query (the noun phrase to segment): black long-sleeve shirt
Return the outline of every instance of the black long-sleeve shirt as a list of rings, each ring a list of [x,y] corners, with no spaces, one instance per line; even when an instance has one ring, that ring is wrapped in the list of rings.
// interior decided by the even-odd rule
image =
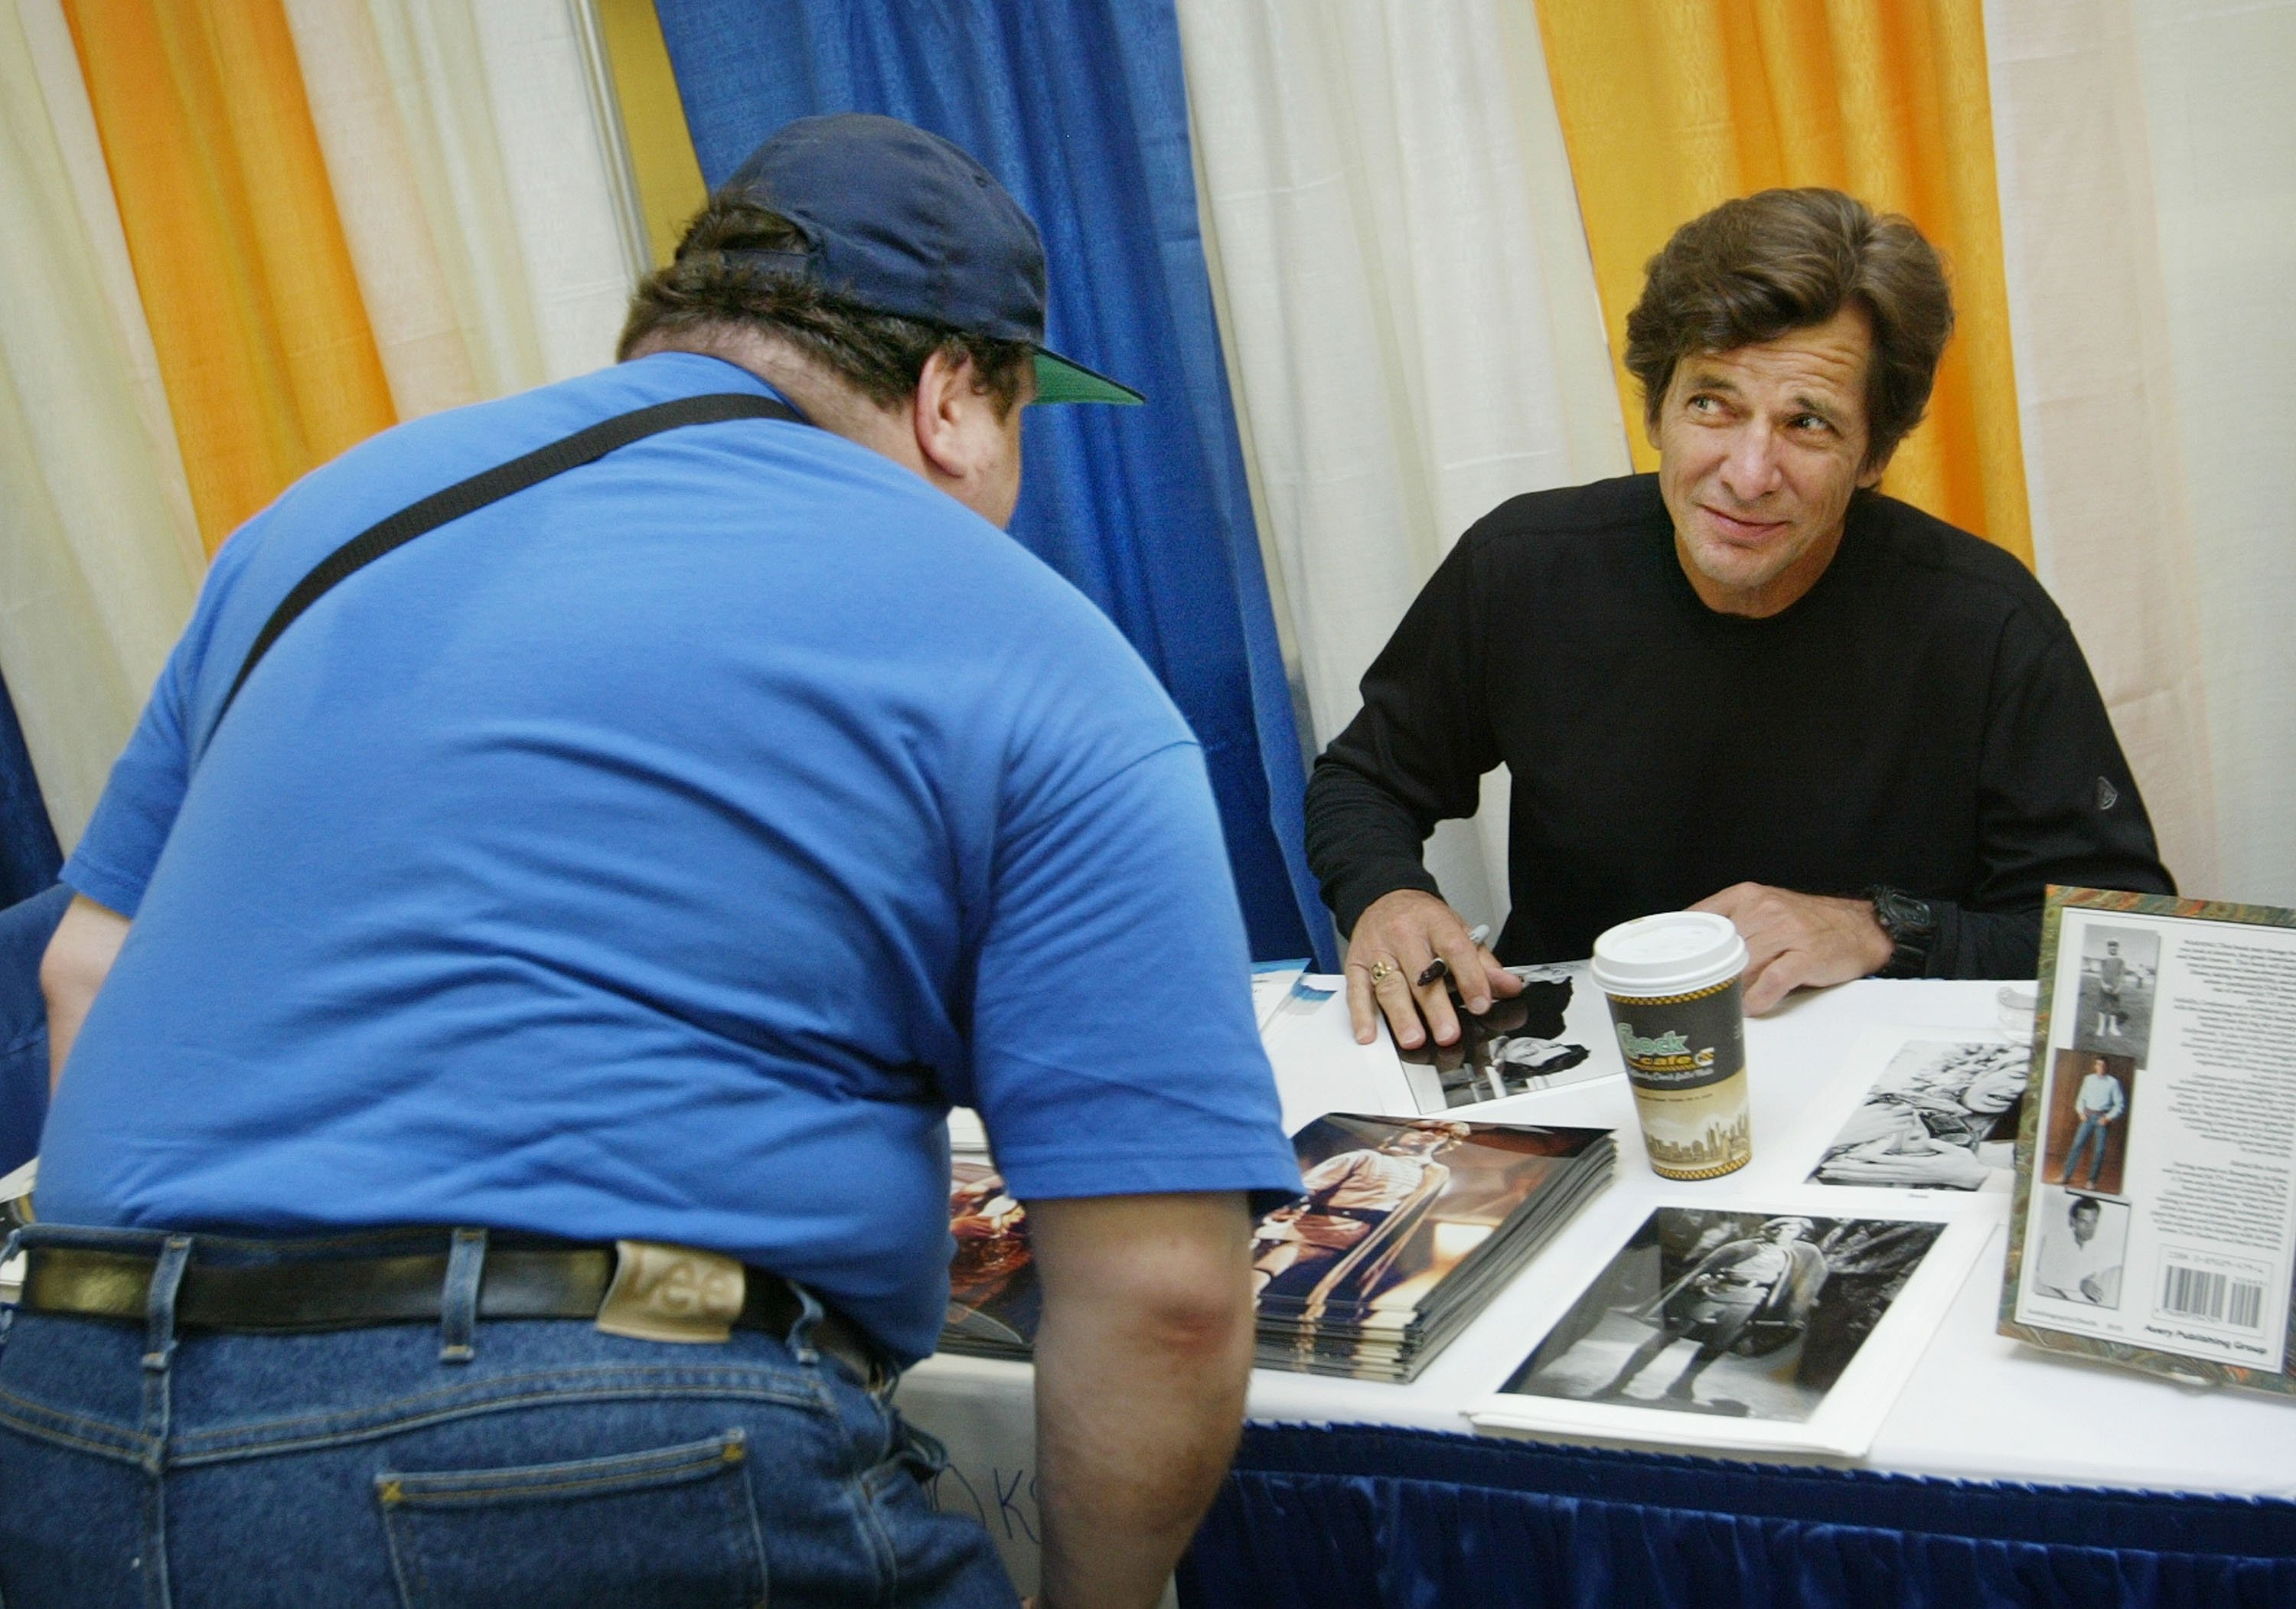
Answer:
[[[1776,616],[1754,620],[1707,609],[1683,574],[1654,475],[1512,498],[1463,536],[1363,680],[1364,710],[1319,759],[1307,793],[1308,853],[1343,931],[1378,897],[1402,887],[1438,891],[1420,857],[1434,823],[1475,810],[1480,776],[1504,760],[1513,773],[1509,877],[1513,907],[1496,949],[1510,963],[1583,958],[1602,930],[1634,916],[1683,907],[1741,880],[1840,896],[1889,883],[1932,901],[1940,919],[1927,972],[1939,977],[2032,977],[2041,904],[2048,882],[2165,892],[2174,889],[2088,669],[2061,613],[2025,568],[2001,550],[1891,498],[1857,493],[1838,554],[1807,595]]]

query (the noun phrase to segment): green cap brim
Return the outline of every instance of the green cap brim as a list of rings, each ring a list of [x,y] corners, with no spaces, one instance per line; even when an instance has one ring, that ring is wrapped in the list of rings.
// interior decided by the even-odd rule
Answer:
[[[1131,405],[1144,404],[1144,394],[1040,347],[1036,349],[1034,363],[1037,389],[1034,400],[1037,405],[1085,402]]]

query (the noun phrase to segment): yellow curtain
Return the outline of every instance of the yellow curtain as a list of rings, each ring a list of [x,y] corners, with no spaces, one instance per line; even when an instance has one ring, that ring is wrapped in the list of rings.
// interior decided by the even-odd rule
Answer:
[[[201,533],[209,550],[300,474],[395,420],[390,392],[362,304],[307,103],[291,37],[279,0],[64,0],[180,442]]]
[[[1959,320],[1924,423],[1898,451],[1884,488],[2032,561],[2002,259],[1981,0],[1875,4],[1874,0],[1537,0],[1537,10],[1615,359],[1624,348],[1624,318],[1641,291],[1644,265],[1678,225],[1727,198],[1779,185],[1829,185],[1911,218],[1950,259]],[[1653,467],[1638,390],[1621,366],[1617,374],[1639,466]]]
[[[669,261],[686,223],[703,203],[706,193],[652,0],[596,0],[597,11],[655,265]]]

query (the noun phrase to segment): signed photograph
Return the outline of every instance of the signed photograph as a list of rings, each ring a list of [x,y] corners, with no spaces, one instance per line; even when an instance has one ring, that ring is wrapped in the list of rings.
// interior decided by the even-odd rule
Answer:
[[[1460,1012],[1462,1036],[1453,1046],[1425,1045],[1398,1053],[1414,1107],[1428,1116],[1622,1071],[1622,1064],[1610,1038],[1606,1006],[1588,979],[1584,963],[1510,968],[1525,984],[1520,996],[1495,1002],[1491,1011],[1479,1015]]]

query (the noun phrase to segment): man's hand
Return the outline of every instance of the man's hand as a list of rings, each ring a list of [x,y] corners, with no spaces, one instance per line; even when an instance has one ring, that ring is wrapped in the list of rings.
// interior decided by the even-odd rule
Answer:
[[[1149,1609],[1155,1602],[1231,1459],[1241,1423],[1253,1342],[1249,1215],[1238,1193],[1204,1193],[1026,1202],[1045,1309],[1036,1343],[1036,1410],[1044,1523],[1041,1609]]]
[[[1880,926],[1867,900],[1805,894],[1746,882],[1728,888],[1691,907],[1695,910],[1720,914],[1730,919],[1749,947],[1749,965],[1743,974],[1745,1011],[1751,1015],[1766,1014],[1796,988],[1826,986],[1873,974],[1888,965],[1896,947]]]
[[[1397,890],[1367,906],[1355,926],[1344,965],[1350,1016],[1357,1043],[1371,1044],[1376,1035],[1376,1012],[1384,1012],[1398,1047],[1414,1050],[1431,1036],[1439,1046],[1455,1043],[1461,1034],[1450,997],[1450,985],[1455,984],[1468,1012],[1477,1014],[1488,1011],[1495,998],[1519,995],[1522,982],[1502,966],[1490,948],[1472,943],[1467,926],[1442,899],[1418,890]],[[1449,974],[1420,986],[1416,981],[1438,956],[1447,963]]]

